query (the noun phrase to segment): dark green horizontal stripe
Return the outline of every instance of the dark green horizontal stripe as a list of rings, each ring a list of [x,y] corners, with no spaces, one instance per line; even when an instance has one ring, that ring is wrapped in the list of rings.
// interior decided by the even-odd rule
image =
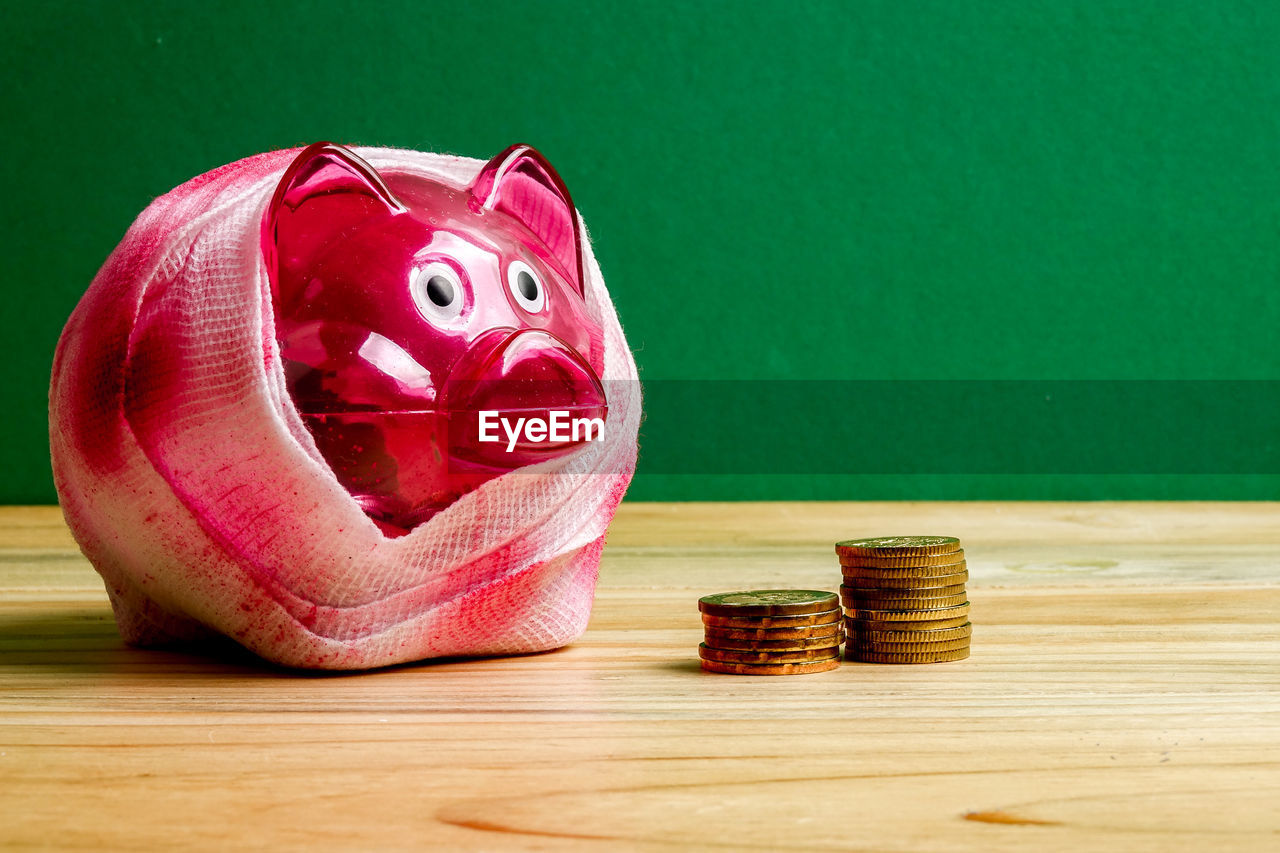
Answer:
[[[1117,474],[1236,475],[1280,473],[1280,381],[678,381],[646,382],[639,471],[646,474],[944,474]]]

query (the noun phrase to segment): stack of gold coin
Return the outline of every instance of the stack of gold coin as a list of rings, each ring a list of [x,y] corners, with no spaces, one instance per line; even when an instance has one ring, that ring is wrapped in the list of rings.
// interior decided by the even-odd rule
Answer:
[[[704,626],[704,641],[699,648],[702,669],[712,672],[747,675],[791,675],[826,671],[839,667],[842,636],[841,613],[837,596],[830,592],[810,590],[753,590],[709,595],[698,600]]]
[[[964,553],[957,538],[932,536],[899,536],[842,541],[835,544],[844,577],[840,592],[845,611],[846,660],[876,663],[925,663],[960,660],[969,657],[971,630],[968,598],[965,587],[968,576]]]

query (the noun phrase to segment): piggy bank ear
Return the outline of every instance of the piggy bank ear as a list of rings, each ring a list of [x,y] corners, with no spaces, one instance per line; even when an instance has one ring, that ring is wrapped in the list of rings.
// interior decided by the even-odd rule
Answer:
[[[562,272],[581,295],[583,291],[582,263],[575,209],[568,191],[560,177],[545,158],[530,146],[513,145],[488,162],[470,187],[474,207],[490,210],[498,210],[511,216],[523,224],[548,250]]]
[[[281,268],[303,268],[337,236],[359,221],[402,212],[406,209],[394,196],[372,166],[347,148],[328,142],[317,142],[303,150],[283,174],[262,222],[262,251],[275,288]]]

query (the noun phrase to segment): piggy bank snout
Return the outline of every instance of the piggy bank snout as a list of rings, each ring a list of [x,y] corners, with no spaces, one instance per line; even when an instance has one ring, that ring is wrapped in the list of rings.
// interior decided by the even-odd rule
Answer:
[[[489,410],[511,413],[555,408],[594,413],[601,417],[607,408],[604,389],[594,370],[575,349],[551,333],[535,329],[495,329],[478,339],[451,371],[443,397],[443,408],[451,412],[467,412]]]
[[[451,454],[509,468],[529,464],[573,449],[587,441],[602,437],[608,407],[605,390],[597,374],[578,351],[555,335],[541,330],[494,329],[476,341],[452,370],[441,400],[450,418]]]

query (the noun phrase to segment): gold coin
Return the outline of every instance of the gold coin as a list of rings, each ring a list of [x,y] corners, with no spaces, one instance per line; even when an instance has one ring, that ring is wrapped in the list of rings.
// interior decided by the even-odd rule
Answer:
[[[911,609],[889,610],[846,608],[846,617],[874,621],[898,622],[933,621],[950,620],[959,617],[967,617],[969,612],[969,603],[964,601],[960,605],[929,609]]]
[[[834,609],[839,605],[835,594],[825,591],[784,589],[780,590],[759,590],[725,593],[705,596],[699,599],[699,611],[720,616],[770,616],[808,614]]]
[[[923,631],[941,629],[961,626],[969,622],[968,614],[958,616],[933,620],[901,621],[878,621],[872,620],[870,624],[877,625],[884,630]]]
[[[707,626],[703,629],[706,636],[720,639],[743,640],[780,640],[831,637],[839,634],[843,631],[839,621],[823,625],[792,628],[770,628],[750,629],[728,628]]]
[[[765,640],[745,639],[708,634],[704,636],[705,646],[725,650],[766,651],[797,651],[818,648],[837,648],[843,640],[843,633],[820,637],[798,638],[774,640]]]
[[[807,662],[772,664],[755,664],[722,662],[703,659],[701,663],[702,669],[710,672],[745,675],[792,675],[822,672],[837,669],[840,665],[840,657],[834,657],[829,659]]]
[[[842,590],[841,596],[844,606],[848,609],[868,609],[883,612],[887,611],[900,612],[908,611],[917,612],[932,612],[941,609],[968,604],[967,593],[963,592],[947,596],[931,597],[901,598],[889,600],[881,599],[867,599]]]
[[[924,588],[882,588],[847,584],[840,587],[841,597],[846,596],[872,600],[897,601],[905,599],[938,598],[965,594],[966,586],[962,583],[951,586]]]
[[[970,638],[972,633],[971,623],[967,622],[955,627],[920,630],[880,630],[861,627],[868,623],[846,621],[846,644],[924,642],[931,642]],[[916,623],[906,623],[911,626]]]
[[[965,559],[925,566],[907,566],[887,567],[867,566],[859,564],[851,564],[841,559],[841,570],[844,575],[864,575],[878,577],[931,577],[967,571],[967,563]]]
[[[790,616],[758,616],[754,617],[724,616],[703,613],[701,618],[704,625],[725,628],[742,628],[747,629],[779,627],[785,628],[823,625],[841,621],[842,611],[838,608],[815,613]]]
[[[970,624],[968,614],[958,616],[931,620],[904,621],[898,620],[893,621],[850,617],[846,617],[845,623],[846,633],[873,631],[912,632],[922,632],[961,627]]]
[[[915,642],[900,642],[886,643],[870,641],[861,638],[846,644],[846,654],[853,650],[858,654],[865,653],[926,653],[940,651],[950,651],[962,648],[969,648],[971,638],[966,636],[950,640],[942,640]]]
[[[881,589],[926,589],[964,584],[969,579],[969,573],[965,570],[953,574],[937,575],[919,575],[891,576],[861,572],[853,573],[846,567],[844,571],[844,581],[847,586],[866,587],[873,587]]]
[[[839,560],[842,566],[888,569],[903,568],[919,568],[963,562],[965,558],[963,548],[950,552],[927,555],[896,556],[840,555]]]
[[[946,651],[928,652],[886,653],[866,652],[856,649],[846,653],[846,660],[868,663],[899,664],[908,664],[942,662],[962,660],[968,658],[971,650],[967,647]]]
[[[876,557],[905,556],[929,556],[960,551],[959,539],[953,537],[931,536],[893,536],[840,541],[835,544],[836,553],[845,556],[856,555]]]
[[[839,654],[836,648],[821,648],[787,651],[774,651],[728,650],[709,647],[705,643],[699,645],[699,655],[701,659],[730,663],[792,663],[831,659]]]

